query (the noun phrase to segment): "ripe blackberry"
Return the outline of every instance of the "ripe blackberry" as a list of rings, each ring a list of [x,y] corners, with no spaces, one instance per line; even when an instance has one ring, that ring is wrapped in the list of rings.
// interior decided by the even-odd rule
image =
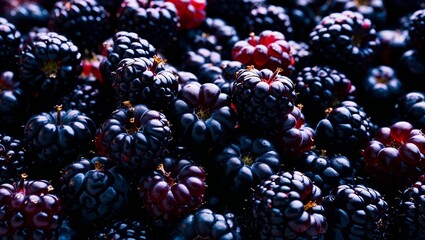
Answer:
[[[272,175],[278,173],[281,169],[281,157],[272,142],[265,138],[255,137],[242,134],[237,136],[236,138],[223,146],[215,149],[213,152],[211,161],[208,165],[210,170],[210,176],[215,178],[209,180],[218,186],[226,186],[226,189],[221,189],[221,196],[229,205],[237,207],[252,194],[252,189]]]
[[[295,78],[294,76],[295,89],[297,96],[296,103],[302,104],[302,110],[307,122],[313,126],[314,126],[322,119],[326,117],[326,109],[336,107],[341,102],[347,100],[356,100],[356,88],[349,78],[344,74],[337,70],[326,66],[316,66],[306,67],[299,71]]]
[[[420,129],[415,129],[409,122],[403,121],[398,121],[390,126],[379,128],[375,135],[373,140],[364,148],[363,155],[365,163],[365,169],[368,173],[379,181],[381,185],[394,187],[395,186],[404,186],[404,184],[410,184],[418,178],[423,172],[425,167],[424,160],[425,148],[422,146],[425,141],[425,136]]]
[[[157,54],[156,48],[152,45],[145,39],[141,38],[137,33],[133,32],[123,31],[119,31],[114,34],[112,38],[104,42],[104,53],[105,57],[101,61],[99,67],[101,71],[103,79],[107,84],[112,84],[112,72],[114,72],[118,66],[119,62],[125,58],[136,58],[138,57],[153,58],[153,56]]]
[[[272,5],[259,5],[253,8],[250,12],[245,18],[243,27],[239,31],[240,36],[246,36],[251,33],[258,34],[265,30],[279,31],[288,39],[292,39],[293,29],[290,18],[287,13],[286,9],[280,6]]]
[[[180,218],[198,209],[204,203],[204,195],[207,187],[205,183],[206,174],[204,170],[196,165],[191,161],[183,159],[175,160],[167,157],[158,167],[155,171],[144,176],[139,180],[138,190],[140,198],[143,202],[143,205],[153,219],[172,221]]]
[[[380,125],[389,124],[396,118],[395,109],[395,105],[404,92],[404,85],[398,77],[394,68],[387,66],[382,65],[370,68],[367,72],[359,90],[359,102],[362,102],[365,110],[374,122]]]
[[[82,71],[81,60],[81,54],[77,46],[72,43],[68,38],[55,32],[48,32],[46,33],[39,33],[24,46],[20,59],[20,79],[23,89],[31,93],[35,100],[39,100],[33,105],[37,105],[40,102],[49,107],[53,105],[59,98],[73,89]]]
[[[26,120],[26,108],[27,98],[24,91],[23,91],[17,78],[15,74],[11,71],[0,72],[0,131],[17,137],[22,136],[22,127]]]
[[[183,39],[186,39],[183,44],[187,46],[181,46],[183,47],[192,46],[192,50],[201,48],[205,48],[219,53],[223,59],[231,59],[231,51],[233,46],[239,39],[239,34],[234,27],[228,24],[223,20],[219,18],[214,18],[208,17],[203,21],[202,25],[195,29],[190,30],[185,33]]]
[[[411,91],[413,92],[408,92],[401,96],[398,101],[395,105],[395,109],[397,113],[398,120],[406,121],[412,124],[415,128],[420,129],[425,129],[425,94],[421,92],[415,91]]]
[[[208,63],[206,63],[200,66],[197,76],[200,83],[213,83],[220,87],[221,91],[222,92],[230,95],[231,93],[232,84],[234,83],[237,72],[242,69],[245,69],[245,66],[238,61],[224,60],[215,65]]]
[[[0,70],[13,70],[17,68],[16,64],[19,57],[19,47],[21,43],[22,38],[21,33],[16,27],[13,23],[9,22],[6,18],[0,17],[0,44],[1,48],[0,55],[0,61],[1,63]]]
[[[192,213],[187,215],[176,223],[170,234],[170,239],[176,240],[177,239],[196,239],[200,238],[209,239],[227,239],[240,240],[241,238],[240,229],[235,215],[232,213],[219,214],[207,208],[202,208]]]
[[[425,9],[418,9],[410,15],[409,19],[408,30],[409,36],[414,48],[417,49],[422,52],[425,50]]]
[[[142,104],[137,104],[133,105],[127,101],[113,111],[97,130],[95,141],[97,151],[102,155],[108,156],[114,162],[128,170],[136,170],[149,171],[157,166],[157,158],[161,156],[164,152],[171,139],[172,133],[170,128],[170,124],[165,115],[155,110],[152,110]]]
[[[268,69],[273,71],[278,68],[282,68],[282,74],[287,76],[290,75],[293,69],[294,61],[289,44],[282,32],[266,30],[261,32],[257,35],[251,33],[249,38],[236,42],[232,50],[232,60],[240,61],[242,63],[247,66],[253,65],[256,69]]]
[[[387,11],[384,3],[387,0],[374,0],[362,1],[340,0],[331,1],[327,10],[331,12],[341,12],[347,10],[360,13],[366,18],[370,19],[376,29],[386,28],[385,24],[387,20]]]
[[[109,89],[92,76],[82,77],[73,90],[68,94],[62,97],[59,102],[63,103],[63,109],[74,109],[84,113],[94,121],[96,125],[102,123],[117,106],[116,102],[115,95],[110,93]]]
[[[61,192],[67,214],[71,217],[71,221],[74,221],[90,225],[104,223],[123,213],[128,206],[129,199],[130,184],[121,170],[113,164],[113,162],[108,158],[100,156],[82,157],[64,167],[60,178]]]
[[[288,42],[291,50],[291,53],[294,59],[294,64],[292,73],[290,76],[291,79],[296,77],[299,71],[308,66],[312,66],[312,53],[310,49],[310,47],[306,42],[300,41],[289,40]]]
[[[45,180],[27,180],[25,175],[19,180],[12,183],[4,183],[0,185],[0,207],[2,210],[2,215],[0,218],[0,227],[1,225],[0,237],[4,239],[58,239],[59,235],[59,231],[63,217],[63,203],[61,198],[54,192],[51,184]]]
[[[236,78],[231,90],[232,103],[235,105],[240,123],[262,129],[273,128],[284,116],[292,111],[295,105],[296,95],[293,81],[285,76],[279,74],[283,69],[278,69],[274,72],[268,69],[264,69],[260,70],[253,67],[248,67],[237,72]]]
[[[12,183],[20,179],[20,176],[26,172],[28,167],[27,160],[27,156],[26,151],[24,145],[20,139],[10,136],[0,131],[0,183]]]
[[[99,51],[101,43],[108,37],[110,32],[108,20],[108,12],[95,0],[66,0],[62,1],[56,1],[55,5],[50,11],[50,15],[48,27],[51,31],[56,32],[65,36],[71,40],[82,52],[86,51],[95,52]]]
[[[315,144],[318,149],[325,150],[330,154],[341,154],[348,157],[359,156],[360,152],[369,142],[373,136],[374,126],[367,115],[364,111],[363,108],[356,103],[351,101],[343,101],[340,105],[330,110],[330,111],[326,118],[319,121],[315,128]]]
[[[236,124],[237,120],[236,113],[231,106],[231,100],[229,95],[222,93],[219,87],[212,83],[207,83],[201,84],[197,82],[190,82],[183,86],[179,92],[176,99],[172,102],[168,112],[168,115],[173,124],[174,137],[193,150],[197,152],[201,152],[208,149],[222,144],[230,134]]]
[[[4,18],[8,19],[9,22],[15,25],[22,34],[26,33],[35,27],[46,27],[49,19],[49,11],[44,7],[40,4],[35,1],[22,2],[16,1],[14,2],[20,2],[17,4],[12,4],[12,8],[6,8],[3,14]]]
[[[280,172],[270,177],[257,186],[251,200],[251,208],[247,215],[252,222],[250,226],[254,239],[322,239],[327,229],[328,222],[324,214],[324,210],[321,204],[322,200],[322,192],[308,177],[297,171],[290,172]]]
[[[414,49],[410,49],[403,53],[395,69],[397,72],[397,74],[405,87],[406,91],[425,91],[424,78],[425,80],[425,55],[418,50]]]
[[[411,45],[408,34],[408,31],[404,29],[384,29],[377,32],[377,38],[380,43],[378,49],[377,54],[376,65],[383,65],[391,67],[396,68],[399,63],[400,59],[404,52],[405,52],[411,48]]]
[[[396,199],[393,210],[394,224],[394,233],[396,238],[401,239],[421,239],[425,237],[424,212],[423,206],[424,202],[425,192],[424,193],[425,187],[424,188],[425,180],[425,175],[421,175],[420,177],[411,184],[405,188],[403,190]]]
[[[342,155],[327,155],[325,151],[323,151],[320,153],[316,150],[310,150],[302,154],[292,162],[294,169],[301,172],[311,179],[322,191],[323,191],[324,195],[330,194],[331,190],[342,184],[350,184],[354,183],[354,170],[349,159]]]
[[[322,204],[325,210],[325,215],[328,220],[328,228],[325,237],[331,239],[385,239],[389,218],[390,211],[388,203],[384,200],[380,193],[374,189],[360,184],[343,184],[334,189],[330,194],[324,197]]]
[[[360,13],[346,10],[342,12],[332,13],[322,18],[322,19],[311,32],[309,38],[309,42],[315,63],[320,64],[326,64],[339,70],[351,78],[355,76],[362,76],[372,63],[378,43],[375,29],[371,21],[365,17]]]
[[[45,112],[41,112],[30,117],[27,121],[24,128],[24,142],[29,152],[33,155],[35,163],[52,165],[61,167],[69,163],[79,155],[88,152],[92,147],[91,143],[94,138],[96,129],[94,121],[85,114],[77,110],[63,110],[61,105],[56,106],[56,111]]]
[[[120,219],[115,219],[111,221],[105,226],[101,229],[95,231],[89,239],[92,240],[112,240],[123,239],[144,240],[151,239],[148,228],[144,222],[138,219],[118,218]]]
[[[257,6],[266,4],[266,0],[236,0],[232,1],[222,0],[207,0],[207,16],[215,18],[220,18],[230,25],[234,26],[237,29],[241,29],[244,23],[243,19],[249,14],[251,10]]]
[[[183,54],[183,58],[180,62],[180,68],[184,71],[193,72],[191,73],[197,74],[200,68],[203,64],[210,63],[214,65],[218,65],[222,60],[221,55],[217,52],[213,50],[209,50],[205,48],[200,48],[196,50],[191,50]]]
[[[112,86],[115,90],[118,100],[122,102],[128,100],[134,104],[141,103],[152,109],[159,111],[165,111],[176,96],[178,91],[178,82],[177,78],[172,71],[167,69],[164,64],[163,60],[156,56],[154,56],[152,62],[150,59],[142,57],[136,58],[126,58],[119,62],[117,69],[113,72],[112,77],[113,82]]]
[[[149,41],[155,48],[160,50],[165,49],[171,45],[175,40],[179,26],[179,20],[176,7],[172,2],[164,1],[140,0],[123,0],[120,8],[117,13],[117,29],[120,31],[126,31],[138,33],[143,38]]]

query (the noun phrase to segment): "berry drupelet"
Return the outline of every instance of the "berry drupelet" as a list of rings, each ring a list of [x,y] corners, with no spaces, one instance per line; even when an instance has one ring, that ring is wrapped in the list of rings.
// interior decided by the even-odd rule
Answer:
[[[353,77],[362,76],[371,65],[376,54],[376,50],[378,43],[375,29],[372,22],[360,13],[346,10],[342,12],[332,13],[322,18],[321,20],[311,32],[309,38],[309,42],[315,63],[320,64],[326,64],[341,71],[352,79]]]
[[[95,0],[65,0],[61,1],[56,1],[55,5],[50,11],[50,15],[48,27],[50,31],[56,32],[65,36],[71,40],[76,45],[77,45],[81,52],[99,52],[101,44],[110,34],[113,30],[109,28],[108,17],[109,19],[108,12]]]
[[[253,65],[256,69],[268,69],[273,71],[278,68],[282,68],[282,75],[290,75],[293,70],[293,65],[295,64],[293,56],[292,57],[290,46],[284,34],[277,31],[265,30],[257,34],[251,33],[249,38],[236,42],[233,47],[232,52],[232,60],[240,61],[242,63],[247,66]]]
[[[250,229],[253,235],[251,239],[319,239],[323,237],[327,229],[328,222],[324,214],[324,210],[321,204],[322,200],[322,192],[308,177],[297,171],[290,172],[280,172],[270,177],[257,186],[251,200],[251,210],[248,211],[246,220],[251,222]]]
[[[214,65],[218,65],[222,60],[220,53],[214,50],[210,50],[202,47],[195,50],[190,50],[183,54],[182,58],[179,64],[181,70],[191,72],[194,74],[198,74],[199,70],[201,66],[208,63]]]
[[[359,184],[343,184],[334,189],[330,194],[324,197],[322,204],[325,209],[325,215],[328,221],[328,227],[325,236],[330,239],[385,239],[386,229],[389,223],[389,216],[390,212],[388,203],[383,198],[379,192],[367,186]]]
[[[187,215],[176,223],[174,228],[173,228],[169,239],[175,240],[179,239],[183,240],[196,239],[225,239],[240,240],[241,238],[240,229],[238,225],[237,218],[233,213],[227,213],[223,214],[217,213],[207,208],[203,208]]]
[[[102,124],[97,130],[95,141],[97,151],[102,155],[108,156],[114,162],[128,170],[150,171],[158,165],[157,158],[163,154],[172,137],[170,123],[164,114],[157,111],[149,109],[146,105],[140,104],[133,105],[128,101],[126,101],[116,109],[111,114]]]
[[[151,58],[157,54],[156,48],[152,45],[145,39],[141,38],[137,33],[133,32],[123,31],[119,31],[114,34],[111,39],[109,39],[103,43],[104,47],[103,55],[106,57],[101,60],[99,67],[104,81],[108,84],[112,84],[112,72],[114,72],[118,66],[119,62],[125,58],[136,58],[140,57]]]
[[[178,17],[179,21],[179,30],[183,30],[197,28],[203,23],[206,18],[206,8],[207,0],[165,0],[174,4],[177,10]]]
[[[295,105],[296,95],[293,81],[287,77],[279,74],[283,70],[279,68],[274,72],[268,69],[259,70],[251,66],[245,69],[242,69],[237,72],[236,78],[231,90],[232,102],[236,109],[240,123],[262,129],[273,128],[284,116],[292,111]]]

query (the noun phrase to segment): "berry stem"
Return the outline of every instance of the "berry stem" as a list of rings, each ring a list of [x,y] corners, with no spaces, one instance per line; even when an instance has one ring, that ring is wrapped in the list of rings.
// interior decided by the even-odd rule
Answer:
[[[281,68],[277,68],[275,72],[273,74],[267,81],[268,84],[269,82],[269,84],[273,82],[278,74],[284,70]]]
[[[18,185],[18,190],[17,188],[18,192],[19,192],[23,194],[25,194],[25,181],[28,176],[26,173],[22,173],[24,174],[21,174],[21,178]]]
[[[253,32],[252,31],[249,35],[249,39],[248,41],[250,45],[255,46],[257,45],[255,39],[255,33]]]
[[[62,123],[61,122],[61,117],[62,105],[56,105],[55,108],[56,108],[57,118],[57,124],[59,127]]]
[[[161,64],[165,64],[166,62],[166,60],[165,60],[160,57],[155,55],[153,58],[154,62],[153,60],[153,64],[150,70],[151,70],[154,74],[156,70],[160,63]]]

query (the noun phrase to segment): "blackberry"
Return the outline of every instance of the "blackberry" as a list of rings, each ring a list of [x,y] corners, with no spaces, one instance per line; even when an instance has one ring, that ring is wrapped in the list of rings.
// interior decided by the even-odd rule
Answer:
[[[56,32],[65,36],[71,40],[81,51],[98,52],[100,48],[100,44],[108,37],[110,32],[108,21],[108,12],[95,0],[65,0],[63,1],[57,1],[54,6],[50,11],[50,17],[48,27],[51,31]]]
[[[241,29],[244,23],[243,19],[249,14],[251,10],[257,6],[266,4],[266,0],[236,0],[231,2],[224,0],[207,0],[207,16],[215,18],[220,18],[230,25],[234,26],[237,29]]]
[[[250,66],[249,68],[243,69],[237,72],[236,78],[231,90],[232,103],[235,105],[238,115],[241,124],[245,124],[261,129],[274,128],[283,116],[291,112],[295,106],[296,95],[293,81],[285,76],[279,74],[283,69],[278,69],[274,72],[268,69],[259,70]]]
[[[89,239],[92,240],[104,240],[125,239],[144,240],[151,239],[148,228],[144,222],[138,219],[119,218],[113,220],[109,222],[101,229],[95,231]]]
[[[325,150],[330,154],[341,154],[350,157],[359,156],[360,152],[369,142],[372,138],[374,131],[374,126],[368,116],[364,111],[363,108],[356,103],[351,101],[343,101],[340,105],[330,110],[330,111],[326,118],[319,121],[315,128],[315,143],[317,148]]]
[[[246,36],[251,33],[258,34],[265,30],[280,31],[286,38],[291,39],[294,31],[289,17],[285,8],[279,6],[273,5],[258,5],[251,10],[249,14],[245,17],[244,26],[238,33],[242,36]]]
[[[422,52],[425,50],[425,9],[418,9],[410,15],[409,20],[408,28],[408,32],[410,37],[410,41],[411,41],[414,48],[417,49]]]
[[[205,171],[196,165],[191,160],[166,158],[158,167],[156,170],[141,177],[138,186],[139,197],[143,201],[143,205],[153,219],[169,221],[176,220],[200,208],[204,201],[204,195],[206,190],[205,177],[206,179]]]
[[[410,49],[403,53],[395,69],[397,72],[397,74],[405,87],[405,91],[420,91],[425,92],[424,78],[425,80],[425,55],[418,50],[414,49]]]
[[[425,191],[424,185],[425,175],[421,175],[420,177],[411,184],[405,188],[403,190],[396,199],[393,210],[394,224],[394,233],[396,238],[401,239],[421,239],[425,237],[424,212],[423,208]]]
[[[4,183],[0,185],[0,206],[3,213],[0,219],[0,227],[1,225],[0,237],[4,239],[58,239],[59,235],[58,231],[61,225],[64,211],[62,199],[55,193],[51,184],[46,180],[32,180],[26,179],[27,175],[23,175],[21,179],[11,183]]]
[[[228,239],[239,240],[241,239],[240,228],[237,221],[236,216],[232,213],[219,214],[207,208],[203,208],[187,215],[183,218],[177,221],[173,228],[169,239],[177,240],[178,239],[195,239],[199,238],[212,239]]]
[[[176,7],[172,2],[164,1],[140,0],[123,0],[123,1],[117,13],[117,29],[120,31],[128,31],[137,33],[143,38],[149,41],[156,48],[160,50],[165,49],[171,45],[175,40],[179,26],[178,16]]]
[[[395,105],[399,99],[404,93],[404,86],[402,82],[398,77],[394,68],[388,66],[380,65],[381,66],[372,67],[368,70],[361,86],[359,97],[359,102],[362,102],[365,107],[365,110],[374,122],[380,125],[389,124],[396,118],[395,109]],[[380,114],[377,113],[379,110]]]
[[[77,110],[63,110],[61,105],[55,107],[57,111],[41,112],[30,117],[27,121],[24,128],[24,142],[29,152],[33,155],[35,164],[46,164],[59,167],[63,167],[81,154],[87,153],[93,147],[91,143],[95,135],[96,127],[94,121],[85,114]]]
[[[349,159],[342,155],[336,155],[328,156],[324,150],[320,153],[316,150],[311,150],[301,154],[301,155],[293,161],[293,168],[296,170],[301,172],[311,179],[323,192],[325,195],[329,194],[332,190],[340,185],[345,184],[350,184],[354,183],[354,178],[355,174],[354,169]]]
[[[236,113],[231,106],[231,100],[229,95],[222,93],[219,87],[212,83],[207,83],[201,84],[197,82],[190,82],[181,87],[176,99],[171,104],[167,114],[173,124],[173,128],[174,137],[192,150],[199,152],[221,145],[229,136],[236,125],[237,119]]]
[[[130,101],[126,101],[110,114],[110,115],[97,130],[95,141],[96,148],[99,153],[108,157],[117,164],[130,171],[150,171],[158,165],[157,158],[163,155],[167,146],[171,140],[172,134],[170,127],[170,123],[164,114],[157,111],[149,109],[146,105],[140,104],[132,105]]]
[[[256,187],[255,192],[251,199],[251,209],[247,214],[252,222],[250,226],[254,231],[252,237],[256,239],[319,239],[323,237],[327,229],[328,222],[324,214],[324,210],[321,204],[322,200],[322,192],[308,177],[297,171],[290,172],[281,172],[271,176]]]
[[[185,53],[180,63],[180,68],[184,71],[193,72],[191,73],[197,74],[199,71],[200,67],[204,64],[210,63],[214,65],[215,65],[219,64],[222,60],[222,59],[221,55],[217,52],[213,50],[209,50],[205,48],[200,48],[196,50],[191,50]]]
[[[420,129],[415,129],[409,122],[403,121],[398,121],[390,126],[379,128],[374,136],[374,139],[367,144],[362,154],[365,162],[365,170],[372,176],[378,180],[381,186],[398,187],[410,184],[418,178],[423,172],[425,167],[424,158],[425,149],[422,144],[425,140],[425,136]]]
[[[396,68],[399,63],[400,59],[404,52],[405,52],[411,48],[411,45],[408,34],[408,31],[404,29],[384,29],[377,32],[378,41],[380,42],[377,53],[376,65],[383,65],[391,67]]]
[[[49,19],[49,11],[44,7],[40,4],[36,2],[29,1],[27,2],[21,2],[4,13],[4,17],[10,22],[16,26],[22,34],[29,32],[32,28],[37,27],[47,27]]]
[[[123,101],[128,100],[135,104],[141,103],[152,109],[164,112],[177,95],[178,89],[178,81],[174,73],[166,68],[163,63],[163,60],[158,57],[154,56],[153,61],[143,57],[139,58],[126,58],[120,61],[116,70],[113,74],[113,88],[114,88],[119,101]]]
[[[16,27],[13,23],[9,22],[6,18],[0,17],[0,45],[1,49],[0,54],[0,61],[1,63],[0,70],[14,70],[17,68],[16,64],[19,57],[19,49],[22,39],[21,33]]]
[[[27,162],[27,154],[23,142],[19,139],[8,135],[0,131],[0,183],[12,183],[20,179],[21,175],[27,172],[28,165]]]
[[[331,12],[341,12],[347,10],[360,13],[366,18],[370,19],[376,29],[381,29],[387,27],[385,26],[387,19],[387,11],[385,5],[386,0],[375,0],[361,1],[341,0],[331,1],[331,2],[327,10]]]
[[[112,85],[112,72],[114,72],[118,66],[119,62],[125,58],[136,58],[138,57],[153,58],[153,56],[157,54],[156,48],[152,45],[145,39],[141,38],[137,33],[133,32],[124,31],[120,31],[115,33],[112,38],[104,42],[104,51],[103,55],[105,56],[100,63],[99,67],[104,81],[108,84]]]
[[[346,75],[335,69],[325,66],[316,66],[306,67],[300,70],[298,74],[294,77],[295,89],[297,95],[296,104],[302,104],[302,110],[307,122],[314,126],[321,120],[326,117],[326,109],[336,107],[341,102],[347,100],[356,100],[356,87]]]
[[[395,105],[396,114],[398,119],[406,121],[412,124],[415,128],[420,129],[425,129],[425,94],[421,92],[415,91],[411,91],[413,92],[408,92],[402,95],[399,99]]]
[[[385,239],[389,218],[390,211],[388,203],[383,198],[380,192],[372,188],[359,184],[343,184],[334,189],[330,194],[324,197],[322,204],[325,210],[325,215],[328,220],[328,228],[325,237],[331,239]]]
[[[322,18],[321,20],[311,32],[309,38],[309,42],[315,63],[320,64],[327,64],[331,67],[336,69],[342,72],[351,78],[358,76],[362,76],[371,65],[376,54],[376,49],[378,44],[376,31],[371,21],[365,17],[360,13],[346,10],[342,12],[332,13]]]
[[[290,76],[291,79],[296,77],[299,71],[306,67],[313,65],[312,62],[312,53],[310,49],[310,47],[306,42],[300,41],[290,40],[288,41],[291,51],[291,55],[293,56],[294,60],[294,67],[293,65],[294,70]]]
[[[20,79],[23,89],[27,91],[31,94],[34,101],[32,107],[35,109],[40,106],[45,106],[50,107],[62,96],[72,90],[75,85],[82,70],[81,61],[81,54],[77,46],[72,43],[68,38],[55,32],[48,32],[38,34],[24,46],[20,59]],[[35,113],[39,111],[34,110]],[[45,111],[47,109],[41,109]]]
[[[130,184],[121,170],[113,164],[109,158],[100,156],[82,157],[64,167],[60,178],[61,192],[65,206],[66,213],[71,217],[71,221],[76,221],[88,225],[104,223],[123,213],[128,206],[129,199]]]
[[[210,63],[206,63],[200,66],[198,73],[198,81],[201,83],[213,83],[220,87],[222,92],[231,95],[231,89],[232,85],[234,82],[237,71],[247,68],[243,64],[238,61],[224,60],[215,65]]]
[[[228,186],[221,190],[222,197],[230,205],[240,207],[240,203],[247,199],[257,185],[268,178],[272,175],[278,173],[281,169],[281,157],[272,142],[265,138],[253,137],[246,135],[238,135],[233,141],[218,148],[213,151],[211,163],[206,166],[210,166],[210,177],[214,177],[212,181],[219,186]]]
[[[11,71],[7,71],[0,73],[0,131],[18,137],[22,136],[22,127],[26,120],[26,114],[27,110],[25,106],[27,103],[27,98],[15,74]]]
[[[247,66],[253,65],[256,69],[268,69],[273,71],[278,68],[282,68],[282,75],[289,76],[293,70],[294,60],[293,56],[291,54],[290,46],[286,38],[281,32],[268,30],[264,30],[257,35],[251,33],[249,38],[236,42],[232,50],[232,60],[240,61],[242,63]]]

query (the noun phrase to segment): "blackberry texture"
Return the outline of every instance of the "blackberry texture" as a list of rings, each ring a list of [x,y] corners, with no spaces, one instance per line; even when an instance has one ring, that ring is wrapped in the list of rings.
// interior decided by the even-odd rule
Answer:
[[[21,33],[16,27],[13,23],[9,22],[6,18],[0,17],[0,43],[1,49],[0,56],[0,60],[2,63],[0,67],[0,70],[13,70],[17,68],[16,64],[19,57],[19,48],[21,43],[22,37]]]

